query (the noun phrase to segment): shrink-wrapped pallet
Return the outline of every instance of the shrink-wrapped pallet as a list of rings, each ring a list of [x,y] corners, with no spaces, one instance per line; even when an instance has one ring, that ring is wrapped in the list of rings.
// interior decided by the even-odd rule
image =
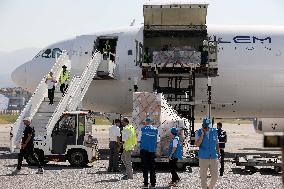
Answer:
[[[152,125],[158,128],[159,133],[160,137],[160,141],[157,147],[157,151],[156,153],[157,157],[162,157],[167,155],[170,141],[171,141],[170,128],[174,127],[178,128],[179,132],[179,136],[181,137],[181,142],[185,145],[183,150],[185,154],[189,149],[189,130],[190,126],[188,121],[184,118],[181,118],[177,113],[167,102],[164,97],[161,93],[137,92],[133,93],[133,94],[133,112],[132,116],[133,120],[133,125],[136,129],[136,133],[139,134],[140,130],[144,126],[143,122],[146,117],[151,117],[153,121]],[[140,152],[139,144],[135,149],[132,154],[134,156],[139,156]]]
[[[173,51],[154,51],[153,54],[153,63],[161,66],[165,66],[175,64],[185,66],[187,66],[201,63],[201,53],[196,51],[179,51],[175,50]]]

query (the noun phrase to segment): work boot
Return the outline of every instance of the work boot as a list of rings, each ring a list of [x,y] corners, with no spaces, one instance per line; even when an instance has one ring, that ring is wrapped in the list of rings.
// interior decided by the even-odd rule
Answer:
[[[142,187],[142,189],[146,189],[147,188],[148,189],[148,185],[145,185],[145,183]]]
[[[220,174],[220,176],[223,176],[224,171],[223,170],[219,170]]]
[[[173,186],[173,187],[177,186],[177,183],[175,182],[171,182],[170,181],[169,186]]]
[[[125,175],[120,179],[123,180],[128,180],[129,179],[127,175]]]

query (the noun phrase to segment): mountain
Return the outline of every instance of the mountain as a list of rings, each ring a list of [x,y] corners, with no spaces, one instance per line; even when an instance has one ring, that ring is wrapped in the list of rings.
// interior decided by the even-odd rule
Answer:
[[[0,69],[0,88],[5,87],[13,87],[16,85],[12,82],[11,78],[11,74],[14,69],[27,61],[32,59],[40,50],[39,48],[23,48],[25,49],[14,50],[16,51],[8,52],[0,51],[0,67],[3,69]]]
[[[0,74],[0,88],[1,88],[15,87],[16,86],[11,79],[11,75],[9,74]]]

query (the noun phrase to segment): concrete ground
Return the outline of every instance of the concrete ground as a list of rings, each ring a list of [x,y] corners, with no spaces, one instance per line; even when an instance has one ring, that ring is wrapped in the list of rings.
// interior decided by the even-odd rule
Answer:
[[[108,188],[141,188],[142,182],[142,174],[140,170],[135,171],[133,180],[124,181],[120,180],[122,173],[110,174],[106,172],[108,165],[107,155],[108,139],[108,130],[109,126],[93,126],[93,135],[98,138],[100,150],[103,158],[91,164],[86,168],[76,168],[69,166],[68,162],[63,163],[53,162],[48,163],[46,167],[43,175],[38,175],[34,174],[36,167],[28,167],[25,162],[21,172],[17,175],[10,174],[15,168],[17,161],[16,156],[10,155],[8,151],[10,125],[0,125],[0,188],[30,188]],[[262,168],[253,174],[246,172],[242,167],[238,167],[231,162],[232,158],[226,158],[225,173],[223,177],[219,178],[216,188],[234,188],[238,189],[247,188],[282,188],[281,177],[270,168]],[[256,154],[261,153],[276,154],[280,154],[279,149],[266,149],[262,147],[263,136],[255,133],[251,124],[228,124],[224,123],[223,128],[227,131],[228,139],[226,150],[228,156],[232,157],[236,154]],[[193,167],[191,172],[179,172],[182,181],[179,188],[200,188],[199,167]],[[170,180],[170,174],[167,170],[159,169],[157,175],[157,188],[170,188],[166,185]]]

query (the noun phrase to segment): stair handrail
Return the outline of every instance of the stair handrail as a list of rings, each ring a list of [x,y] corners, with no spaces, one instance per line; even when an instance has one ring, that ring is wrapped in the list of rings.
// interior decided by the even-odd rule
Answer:
[[[32,119],[38,110],[44,98],[47,94],[47,87],[46,82],[45,84],[47,74],[46,73],[38,85],[35,91],[28,102],[18,118],[17,119],[12,129],[11,130],[11,134],[10,149],[11,153],[15,152],[15,149],[20,148],[20,143],[24,129],[24,125],[22,120],[26,117],[30,117]],[[69,61],[69,57],[68,56],[67,51],[64,50],[61,56],[58,58],[53,66],[50,71],[54,73],[54,78],[58,78],[60,74],[60,70],[63,64],[67,61]]]
[[[47,132],[46,131],[47,136],[50,136],[53,129],[55,125],[59,119],[62,114],[66,111],[66,107],[71,97],[72,98],[74,96],[75,90],[76,92],[79,85],[81,79],[80,76],[73,76],[73,77],[70,83],[64,96],[65,97],[62,97],[57,106],[54,112],[49,120],[47,126],[46,124],[46,128]]]
[[[72,98],[69,99],[69,102],[67,108],[68,111],[75,111],[79,104],[81,102],[85,95],[93,79],[97,73],[97,70],[102,60],[102,54],[97,51],[97,52],[94,53],[91,59],[87,65],[83,73],[82,74],[80,83],[75,94]]]
[[[84,70],[82,74],[82,76],[74,76],[72,79],[65,95],[60,101],[53,114],[48,123],[46,128],[47,132],[47,136],[51,136],[52,130],[62,114],[66,111],[72,111],[77,110],[74,108],[76,108],[80,102],[80,100],[75,100],[79,98],[82,93],[82,89],[86,89],[84,91],[86,92],[89,86],[86,87],[85,84],[83,87],[83,83],[87,80],[91,80],[89,83],[90,84],[94,76],[98,67],[98,65],[95,66],[93,63],[93,60],[96,60],[97,63],[99,58],[99,60],[101,60],[101,56],[96,52],[92,57],[91,59]],[[74,107],[73,109],[67,108],[71,106]]]

